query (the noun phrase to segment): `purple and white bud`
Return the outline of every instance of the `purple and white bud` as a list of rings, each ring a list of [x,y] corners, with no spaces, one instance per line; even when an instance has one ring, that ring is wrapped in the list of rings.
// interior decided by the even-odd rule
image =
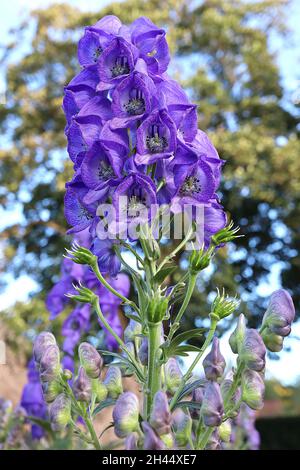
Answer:
[[[40,363],[42,356],[48,346],[56,345],[56,340],[53,334],[49,332],[41,332],[36,338],[34,342],[33,350],[33,354],[35,362],[38,364]]]
[[[137,436],[135,433],[131,433],[126,437],[125,444],[125,449],[128,450],[138,450],[137,441]]]
[[[62,393],[62,394],[58,395],[54,401],[50,406],[49,411],[51,426],[54,431],[62,431],[70,423],[71,419],[71,402],[70,398],[66,395]]]
[[[245,364],[247,368],[257,371],[262,371],[265,366],[265,362],[266,348],[262,339],[260,335],[257,330],[253,329],[246,329],[243,342],[238,346],[239,359]]]
[[[167,389],[170,393],[174,394],[177,390],[181,383],[182,377],[182,373],[179,367],[177,360],[174,358],[170,358],[165,365],[165,381]]]
[[[159,436],[169,433],[171,430],[172,416],[169,407],[169,405],[166,393],[162,391],[158,391],[154,396],[153,401],[150,418],[150,424],[155,430]]]
[[[188,415],[184,413],[181,409],[177,409],[173,414],[173,423],[175,430],[175,438],[177,443],[179,447],[184,447],[189,443],[192,432],[192,418]]]
[[[81,365],[79,368],[78,375],[74,381],[73,385],[73,389],[74,395],[77,401],[89,403],[91,399],[92,391],[92,387],[91,380],[87,375],[85,370]]]
[[[110,366],[107,371],[105,378],[103,382],[106,387],[108,392],[108,396],[114,399],[118,398],[121,393],[123,392],[122,377],[121,371],[119,367],[115,366]]]
[[[214,337],[212,344],[211,350],[203,360],[203,366],[205,373],[205,375],[208,380],[215,381],[223,375],[226,365],[225,359],[220,351],[219,341],[217,337]]]
[[[246,322],[244,314],[240,314],[238,320],[237,325],[235,329],[231,335],[229,339],[229,343],[233,353],[236,354],[238,353],[238,349],[239,345],[243,343],[244,337],[246,330]]]
[[[127,326],[124,331],[124,338],[125,342],[133,342],[137,335],[140,335],[142,330],[142,325],[138,322],[132,319],[131,318]]]
[[[263,406],[265,387],[264,382],[261,376],[258,372],[251,370],[245,370],[242,375],[242,400],[251,408],[255,410],[260,410]]]
[[[223,415],[224,411],[223,401],[219,385],[215,382],[210,382],[206,385],[201,410],[201,414],[203,418],[204,424],[207,426],[219,426],[222,422]]]
[[[262,338],[267,349],[272,352],[279,352],[282,350],[283,346],[284,339],[283,336],[281,336],[271,332],[272,331],[268,329],[270,328],[265,328],[261,334]]]
[[[142,428],[144,433],[144,440],[143,449],[146,450],[162,450],[166,449],[166,447],[164,443],[158,436],[152,428],[147,422],[143,422],[142,424]]]
[[[266,311],[264,315],[262,324],[262,328],[268,328],[273,334],[285,337],[289,335],[291,330],[291,325],[295,317],[295,310],[294,306],[293,301],[289,293],[286,290],[280,289],[272,293],[272,294]]]
[[[106,399],[108,394],[108,392],[107,388],[103,382],[102,382],[99,377],[98,379],[93,379],[91,380],[92,388],[92,393],[95,397],[96,401],[96,403],[100,403]]]
[[[95,348],[91,344],[84,342],[79,345],[78,351],[80,362],[89,378],[95,379],[99,377],[103,366],[103,359]]]
[[[113,412],[114,430],[116,435],[120,438],[126,437],[139,429],[139,403],[138,399],[134,393],[130,392],[126,392],[120,395],[114,407]]]
[[[51,345],[46,348],[40,360],[40,364],[39,369],[41,382],[47,382],[52,381],[58,378],[61,373],[60,356],[60,352],[58,347],[55,343],[55,345]]]

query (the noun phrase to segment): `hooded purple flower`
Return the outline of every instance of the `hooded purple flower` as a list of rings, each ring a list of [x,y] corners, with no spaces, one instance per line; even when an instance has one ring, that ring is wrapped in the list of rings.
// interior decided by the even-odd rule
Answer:
[[[198,125],[197,120],[197,106],[189,103],[178,103],[176,104],[170,104],[168,107],[168,112],[175,123],[177,128],[177,137],[179,141],[183,144],[187,142],[192,142],[195,137],[196,137]]]
[[[108,274],[113,277],[116,277],[119,272],[121,268],[121,262],[116,253],[114,249],[115,246],[118,242],[115,240],[108,239],[102,240],[96,238],[93,243],[91,250],[98,258],[98,262],[100,271],[104,274]]]
[[[137,130],[137,153],[135,157],[135,160],[138,165],[150,164],[160,159],[172,157],[176,149],[176,128],[173,121],[165,109],[157,110],[150,114],[148,118],[144,120]]]
[[[108,89],[114,86],[127,76],[133,71],[137,52],[134,47],[123,38],[121,37],[117,37],[111,41],[107,48],[102,53],[98,63],[98,70],[100,79],[103,83],[98,84],[98,90]]]
[[[153,107],[153,98],[155,95],[155,87],[153,82],[146,74],[135,71],[122,81],[114,90],[112,96],[112,110],[115,117],[110,125],[114,128],[128,127],[132,121],[136,121],[138,119],[142,119],[144,115],[150,113]]]
[[[221,396],[220,386],[215,382],[209,382],[206,386],[203,400],[201,410],[201,414],[203,418],[204,424],[207,426],[218,426],[221,424],[224,410],[223,403],[222,394]]]
[[[163,391],[158,391],[154,396],[153,401],[150,418],[150,424],[155,431],[156,431],[158,435],[168,434],[171,430],[172,416],[169,407],[167,396]]]
[[[206,378],[209,380],[215,381],[223,375],[226,364],[225,360],[220,351],[219,342],[218,338],[214,337],[212,344],[211,350],[203,360],[203,365],[205,373]]]
[[[152,428],[147,422],[143,422],[142,424],[142,428],[144,433],[144,442],[143,449],[146,450],[164,450],[166,447],[162,440],[160,440],[160,439]]]
[[[280,336],[284,337],[289,335],[291,330],[291,325],[295,317],[295,310],[294,306],[293,301],[290,295],[286,290],[281,289],[272,293],[267,310],[266,311],[263,318],[262,328],[266,327],[273,333]]]
[[[242,377],[242,400],[251,408],[255,410],[260,410],[263,406],[264,395],[265,387],[264,382],[261,376],[258,372],[251,370],[244,370]]]
[[[165,72],[168,66],[170,59],[169,51],[167,42],[165,38],[165,30],[160,29],[147,18],[145,17],[140,17],[133,22],[130,28],[131,30],[131,38],[134,45],[139,49],[140,57],[144,59],[147,64],[148,70],[155,74]]]
[[[238,349],[239,359],[244,362],[249,369],[256,371],[262,371],[265,366],[265,361],[266,349],[262,339],[259,333],[254,329],[246,329],[245,335],[242,343]]]
[[[73,118],[77,115],[82,107],[95,95],[95,91],[90,87],[85,85],[86,86],[77,86],[73,88],[71,86],[70,88],[66,87],[62,107],[67,119],[67,130],[71,123]]]
[[[92,386],[90,378],[87,375],[84,368],[81,365],[79,368],[78,375],[74,381],[73,385],[73,389],[74,395],[77,401],[85,402],[89,403],[91,399],[92,393]]]
[[[139,428],[139,402],[136,396],[133,392],[126,392],[121,394],[118,399],[113,410],[113,414],[114,428],[115,433],[118,437],[122,438],[126,437],[133,432],[137,431]]]
[[[84,35],[79,41],[78,46],[78,57],[79,63],[83,66],[88,66],[97,63],[103,51],[110,41],[112,36],[107,33],[98,31],[98,32],[93,31],[92,28],[86,28]]]
[[[96,212],[96,208],[95,204],[87,204],[83,201],[88,191],[81,181],[76,181],[77,177],[75,180],[67,185],[67,189],[64,202],[65,206],[65,216],[67,221],[73,228],[68,231],[68,233],[80,232],[92,224]]]

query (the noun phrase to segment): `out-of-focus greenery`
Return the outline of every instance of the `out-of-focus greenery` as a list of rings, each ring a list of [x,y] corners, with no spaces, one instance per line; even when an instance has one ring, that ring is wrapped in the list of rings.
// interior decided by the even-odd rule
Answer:
[[[280,277],[283,285],[290,289],[297,305],[300,296],[298,255],[300,243],[299,219],[300,215],[300,168],[297,111],[288,94],[282,87],[275,53],[271,52],[268,38],[275,34],[287,35],[285,18],[288,13],[288,3],[283,0],[260,0],[256,2],[244,0],[205,0],[201,2],[191,2],[179,0],[128,0],[120,3],[114,3],[96,13],[83,13],[68,5],[54,5],[46,9],[34,11],[29,19],[12,32],[10,43],[6,47],[2,63],[6,66],[7,105],[0,108],[0,128],[5,138],[0,154],[1,189],[0,200],[5,209],[19,208],[22,214],[20,223],[11,225],[3,231],[1,243],[4,247],[4,255],[1,261],[3,272],[9,272],[16,276],[26,272],[41,285],[41,300],[56,278],[64,247],[68,242],[64,236],[66,228],[63,213],[64,184],[71,177],[71,167],[66,154],[66,142],[63,131],[65,123],[61,107],[63,88],[79,69],[76,56],[76,45],[85,25],[92,24],[105,14],[115,14],[125,22],[130,22],[141,15],[146,15],[154,22],[166,28],[173,59],[171,72],[187,89],[193,101],[198,104],[199,127],[209,133],[222,158],[226,159],[222,189],[222,202],[245,236],[227,251],[221,249],[215,263],[212,277],[199,280],[199,291],[195,296],[182,328],[189,328],[196,318],[209,312],[209,307],[205,305],[207,293],[217,286],[248,295],[249,309],[243,308],[254,324],[264,305],[254,291],[262,280],[268,280],[272,266],[281,261]],[[13,316],[17,332],[29,327],[37,314],[41,321],[48,321],[45,309],[35,299],[28,306],[16,305]],[[200,300],[205,307],[199,311]]]
[[[300,379],[294,385],[286,386],[283,385],[278,381],[274,379],[266,381],[266,387],[265,398],[266,402],[280,402],[281,407],[280,414],[293,416],[298,415],[300,416]]]

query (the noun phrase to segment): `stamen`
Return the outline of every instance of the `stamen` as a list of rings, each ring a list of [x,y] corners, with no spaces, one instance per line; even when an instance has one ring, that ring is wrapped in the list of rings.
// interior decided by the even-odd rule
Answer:
[[[127,102],[129,103],[125,104],[125,108],[126,110],[129,115],[139,115],[144,113],[145,111],[145,102],[142,93],[142,91],[138,89],[134,90],[133,89],[133,95],[136,94]]]
[[[199,193],[201,192],[201,188],[200,179],[195,176],[191,176],[187,177],[180,189],[180,194],[183,196],[187,196],[192,194]]]
[[[94,62],[97,62],[100,56],[103,51],[103,49],[101,47],[100,45],[97,49],[96,48],[93,54],[93,58]]]
[[[112,77],[114,78],[122,75],[129,74],[130,70],[128,63],[128,61],[126,57],[118,57],[115,62],[115,64],[111,69]]]

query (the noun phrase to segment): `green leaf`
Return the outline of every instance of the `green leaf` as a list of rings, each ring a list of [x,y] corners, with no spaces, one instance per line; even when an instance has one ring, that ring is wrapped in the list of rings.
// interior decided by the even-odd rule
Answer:
[[[172,274],[177,268],[177,266],[171,265],[172,266],[167,266],[163,268],[154,275],[153,281],[157,283],[157,284],[161,284],[165,279],[167,276]]]
[[[204,385],[204,383],[205,383],[203,379],[199,379],[195,381],[187,384],[182,391],[178,397],[178,401],[179,401],[184,397],[191,394],[193,391],[195,389]]]
[[[180,401],[182,402],[177,402],[175,406],[174,405],[174,409],[177,408],[185,408],[185,407],[193,409],[199,409],[201,408],[201,404],[197,402],[189,401]]]
[[[116,399],[108,398],[102,402],[96,407],[95,408],[93,412],[93,417],[94,417],[104,409],[110,406],[112,406],[116,403]]]
[[[196,329],[190,330],[177,335],[170,343],[167,341],[160,346],[163,351],[163,356],[165,361],[170,357],[178,355],[179,356],[187,356],[187,353],[193,351],[199,352],[200,350],[199,348],[193,345],[187,344],[181,344],[193,338],[202,336],[206,329],[202,328],[198,328]]]

